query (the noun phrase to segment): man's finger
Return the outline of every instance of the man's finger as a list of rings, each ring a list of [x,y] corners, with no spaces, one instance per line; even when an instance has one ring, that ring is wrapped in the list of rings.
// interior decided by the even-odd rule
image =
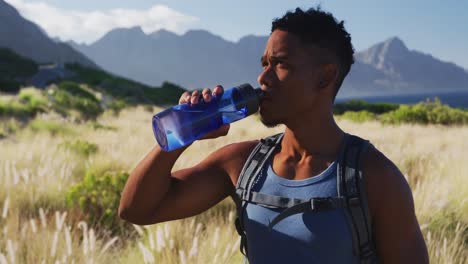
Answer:
[[[199,100],[200,94],[201,93],[197,90],[194,90],[191,95],[190,103],[193,104],[197,104]]]
[[[179,104],[189,103],[188,102],[190,101],[190,97],[191,97],[189,92],[184,92],[181,96],[179,100]]]
[[[220,85],[216,85],[213,90],[213,97],[214,95],[218,96],[222,95],[224,91],[224,88]]]
[[[203,99],[206,102],[210,102],[211,100],[211,92],[209,88],[205,88],[202,93]]]

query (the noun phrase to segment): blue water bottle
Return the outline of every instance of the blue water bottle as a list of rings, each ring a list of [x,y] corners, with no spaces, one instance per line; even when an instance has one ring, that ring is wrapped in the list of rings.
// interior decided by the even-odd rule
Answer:
[[[219,128],[225,124],[231,123],[244,118],[258,111],[259,106],[263,91],[259,88],[254,89],[250,84],[244,84],[225,90],[221,96],[214,95],[210,102],[205,102],[201,99],[198,104],[193,105],[188,103],[176,105],[161,112],[153,116],[152,123],[154,134],[158,143],[163,150],[170,151],[188,145],[210,132]]]

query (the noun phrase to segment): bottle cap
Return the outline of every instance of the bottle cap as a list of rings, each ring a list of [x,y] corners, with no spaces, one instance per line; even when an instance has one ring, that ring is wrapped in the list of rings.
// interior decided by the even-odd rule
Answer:
[[[260,87],[256,88],[255,87],[255,91],[257,95],[259,101],[263,101],[262,100],[265,95],[265,92],[263,90],[262,91]]]
[[[243,99],[246,109],[247,110],[246,115],[249,115],[254,113],[258,111],[259,106],[261,98],[263,97],[264,93],[260,88],[254,89],[250,84],[246,83],[241,85],[237,86],[237,90],[238,89],[240,94]]]

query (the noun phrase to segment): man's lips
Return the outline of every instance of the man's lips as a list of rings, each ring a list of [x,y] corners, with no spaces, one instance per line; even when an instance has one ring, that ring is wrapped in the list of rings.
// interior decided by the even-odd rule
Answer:
[[[268,98],[265,98],[260,101],[260,106],[267,104],[268,104],[272,101]]]
[[[271,103],[271,98],[263,98],[260,102],[260,107],[262,107]]]

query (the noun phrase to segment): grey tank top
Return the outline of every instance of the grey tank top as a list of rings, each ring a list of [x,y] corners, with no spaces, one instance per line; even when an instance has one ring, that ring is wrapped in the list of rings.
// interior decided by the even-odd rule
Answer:
[[[249,263],[253,264],[264,263],[293,263],[297,264],[304,263],[359,263],[358,258],[353,255],[353,249],[351,232],[343,208],[320,212],[309,212],[293,215],[282,220],[269,231],[268,224],[284,209],[270,208],[255,204],[249,203],[246,207],[244,214],[244,219],[249,257]],[[253,187],[253,191],[274,195],[293,198],[308,199],[315,197],[337,197],[336,161],[332,163],[327,169],[318,175],[302,180],[288,180],[277,175],[271,167],[273,154],[265,164],[257,181]]]

